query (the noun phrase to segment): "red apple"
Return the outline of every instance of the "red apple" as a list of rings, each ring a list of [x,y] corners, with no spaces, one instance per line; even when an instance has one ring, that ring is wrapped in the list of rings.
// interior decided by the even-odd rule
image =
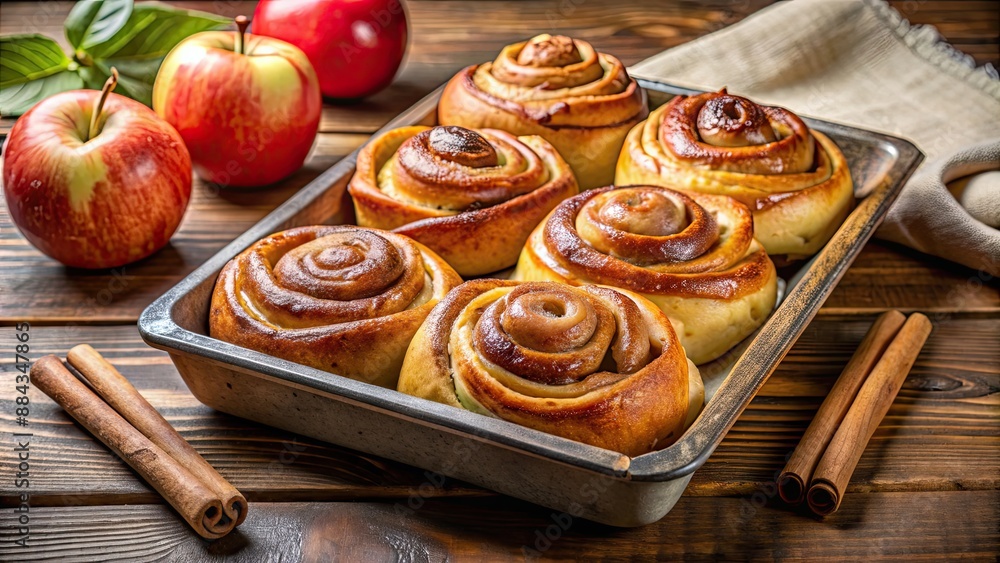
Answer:
[[[326,97],[346,99],[358,98],[375,93],[390,84],[404,57],[407,40],[407,20],[402,0],[260,0],[254,14],[253,29],[255,33],[281,39],[297,46],[308,56],[318,73],[322,92]]]
[[[88,268],[113,268],[144,258],[166,245],[181,220],[191,195],[192,173],[190,157],[179,134],[149,108],[135,101],[110,92],[116,78],[111,78],[102,93],[94,90],[67,91],[42,100],[16,121],[5,143],[3,167],[3,190],[11,217],[27,240],[44,253],[68,266]]]
[[[178,44],[164,59],[154,83],[152,108],[179,131],[190,152],[195,170],[202,179],[225,186],[246,187],[267,185],[285,178],[301,167],[309,152],[317,132],[322,109],[322,100],[315,71],[301,50],[283,41],[244,33],[245,21],[242,17],[239,31],[214,31],[195,34]]]

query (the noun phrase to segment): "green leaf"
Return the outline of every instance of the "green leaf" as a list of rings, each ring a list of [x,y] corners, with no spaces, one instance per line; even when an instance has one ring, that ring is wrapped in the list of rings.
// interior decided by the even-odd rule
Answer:
[[[93,65],[82,72],[87,86],[99,89],[110,74],[111,66],[119,70],[119,84],[115,91],[148,105],[152,104],[152,87],[162,60],[171,49],[189,36],[199,32],[223,27],[231,23],[230,19],[196,11],[182,10],[154,4],[138,4],[134,8],[127,23],[105,42],[86,51]]]
[[[64,91],[83,87],[83,79],[74,72],[76,65],[66,55],[55,41],[40,35],[15,35],[0,38],[0,115],[7,116],[21,115],[42,98]]]
[[[152,86],[163,58],[175,45],[192,34],[229,25],[231,20],[211,14],[156,4],[133,4],[131,0],[81,0],[72,10],[65,24],[66,37],[76,49],[77,62],[70,60],[54,40],[38,35],[21,35],[0,38],[0,114],[12,116],[21,114],[42,98],[62,91],[84,87],[101,89],[113,66],[119,70],[119,84],[115,91],[151,106]]]
[[[97,61],[95,65],[82,70],[81,75],[87,88],[100,89],[111,74],[111,67],[114,66],[119,72],[118,84],[113,92],[129,97],[151,107],[152,100],[152,88],[156,73],[162,58],[143,61],[126,61],[126,64],[109,64],[104,61]]]
[[[0,37],[0,89],[46,77],[66,70],[73,63],[55,41],[42,35],[33,34]]]
[[[75,4],[64,24],[64,28],[66,36],[72,46],[77,49],[87,50],[105,42],[116,34],[128,21],[133,11],[133,0],[81,0]]]
[[[18,116],[24,113],[39,101],[49,96],[62,92],[82,88],[83,80],[77,73],[70,71],[64,71],[44,77],[0,89],[0,116]]]
[[[134,8],[127,22],[111,37],[102,43],[85,50],[94,59],[152,58],[165,56],[175,45],[194,33],[223,27],[232,23],[230,19],[202,12],[178,9],[154,4],[138,4]]]

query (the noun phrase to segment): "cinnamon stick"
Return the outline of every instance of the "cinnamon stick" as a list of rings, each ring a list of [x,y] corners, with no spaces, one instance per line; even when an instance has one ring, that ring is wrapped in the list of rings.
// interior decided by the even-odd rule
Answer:
[[[82,344],[71,349],[67,355],[67,361],[83,375],[99,396],[103,399],[134,427],[194,474],[197,479],[215,492],[222,501],[225,517],[235,522],[236,527],[245,520],[247,503],[242,494],[219,474],[145,399],[127,379],[123,376],[90,345]]]
[[[32,383],[57,403],[84,427],[125,461],[165,499],[192,527],[198,534],[207,539],[219,538],[231,531],[246,515],[246,501],[237,491],[238,499],[233,501],[227,496],[219,495],[225,489],[219,481],[231,487],[222,477],[205,482],[198,475],[203,473],[190,458],[176,459],[128,421],[71,373],[55,355],[48,355],[34,362],[30,373]],[[88,351],[82,350],[74,355],[94,374],[94,367],[99,365]],[[116,379],[100,368],[102,373],[96,377],[101,382],[96,385],[107,389]],[[112,392],[120,405],[125,396],[135,401],[129,390]],[[126,379],[111,368],[141,402],[148,405]],[[224,499],[230,510],[236,510],[236,519],[228,515]],[[146,428],[159,428],[155,423],[139,423]],[[142,406],[129,409],[132,413],[144,411]],[[171,434],[177,433],[167,424]],[[103,361],[95,351],[89,350]],[[157,412],[156,417],[163,420]]]
[[[907,320],[863,384],[815,470],[806,498],[809,508],[818,515],[825,516],[835,512],[839,507],[848,483],[867,444],[889,409],[932,329],[932,325],[927,317],[919,313],[913,313]]]
[[[873,324],[822,404],[777,480],[778,493],[782,500],[790,504],[800,504],[805,498],[806,490],[815,469],[867,377],[906,320],[906,316],[896,310],[890,310],[879,316]]]

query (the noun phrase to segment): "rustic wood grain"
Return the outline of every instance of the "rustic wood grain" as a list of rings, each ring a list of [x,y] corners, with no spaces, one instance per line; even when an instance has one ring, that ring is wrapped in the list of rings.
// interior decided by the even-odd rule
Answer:
[[[998,39],[1000,35],[1000,8],[995,0],[966,1],[944,0],[893,0],[889,3],[914,25],[933,25],[950,42],[961,51],[972,56],[978,65],[989,63],[996,67],[1000,67],[1000,47]]]
[[[422,471],[215,412],[192,397],[165,354],[143,345],[134,326],[36,327],[31,334],[31,357],[53,353],[61,356],[76,343],[89,342],[114,364],[205,458],[252,501],[292,500],[340,500],[348,498],[405,497],[426,480]],[[894,405],[862,458],[848,495],[861,491],[913,491],[1000,488],[1000,346],[1000,319],[936,318],[936,328]],[[818,319],[813,322],[704,467],[695,474],[686,494],[698,496],[750,494],[771,483],[869,326],[872,317]],[[58,505],[70,498],[85,504],[157,502],[155,494],[122,462],[91,438],[49,399],[32,388],[30,429],[36,436],[32,448],[40,460],[31,486],[36,504]],[[12,390],[0,392],[0,436],[16,431]],[[434,492],[441,495],[481,495],[491,494],[469,485],[454,484]],[[11,504],[14,491],[10,483],[0,482],[0,504]],[[2,358],[0,372],[10,381],[14,368],[11,359]],[[11,327],[0,332],[13,334]]]
[[[1000,491],[947,491],[919,493],[869,493],[850,496],[838,513],[822,522],[795,512],[764,505],[754,497],[681,498],[674,510],[658,523],[641,528],[623,530],[586,522],[505,498],[466,500],[429,500],[414,512],[400,503],[252,503],[246,522],[232,534],[215,542],[203,542],[164,505],[131,506],[125,514],[119,506],[40,508],[31,509],[31,548],[23,549],[6,542],[0,543],[0,560],[126,561],[144,560],[253,562],[414,561],[586,560],[590,561],[800,559],[812,561],[837,561],[882,558],[931,561],[959,557],[982,561],[994,559],[1000,545],[995,525],[1000,514]],[[947,526],[941,525],[940,514],[951,514]],[[851,524],[861,519],[868,523],[863,529]]]
[[[90,343],[127,378],[188,442],[250,501],[287,500],[336,500],[364,498],[406,498],[428,479],[420,469],[366,455],[220,413],[198,402],[188,391],[166,354],[144,345],[135,326],[95,327],[35,327],[30,332],[30,358],[35,359],[52,352],[62,358],[77,343]],[[159,495],[122,461],[95,439],[44,394],[32,386],[29,392],[30,406],[29,425],[22,429],[32,433],[33,476],[31,483],[34,505],[60,505],[66,502],[124,504],[159,502]],[[0,430],[7,435],[20,431],[15,422],[14,384],[0,392]],[[433,496],[493,494],[468,485],[450,485],[434,489]],[[0,483],[0,505],[7,506],[17,498],[13,483],[6,480]],[[13,359],[3,358],[0,368],[5,380],[14,381]],[[13,334],[13,328],[3,328],[2,333]]]
[[[0,205],[0,265],[0,326],[25,320],[40,324],[78,323],[83,324],[134,323],[143,308],[334,162],[366,140],[364,134],[321,134],[309,163],[291,178],[269,189],[244,192],[220,191],[197,180],[186,218],[168,246],[152,257],[114,270],[94,271],[68,269],[44,256],[24,239],[11,222],[5,206]],[[868,314],[891,307],[934,314],[990,315],[1000,314],[1000,280],[987,274],[887,242],[874,241],[867,244],[825,304],[819,315]]]
[[[247,193],[218,192],[198,182],[186,219],[170,244],[154,256],[113,272],[68,270],[31,247],[15,229],[4,206],[0,206],[0,291],[0,325],[26,320],[38,323],[132,323],[149,303],[344,154],[364,142],[367,135],[448,78],[460,67],[491,58],[501,46],[525,36],[525,22],[538,22],[538,29],[554,29],[593,41],[599,48],[618,54],[627,64],[735,22],[770,2],[717,0],[701,3],[657,3],[634,0],[613,3],[552,1],[539,3],[497,2],[409,2],[413,38],[405,67],[392,87],[368,100],[353,104],[325,106],[322,130],[349,134],[321,134],[309,164],[292,178],[270,188]],[[984,274],[895,246],[869,243],[828,301],[821,314],[865,314],[889,307],[935,312],[995,314],[1000,310],[1000,280],[984,280]],[[957,24],[951,32],[970,41],[991,41],[987,2],[901,2],[897,7],[933,21],[976,23],[969,31]],[[65,42],[61,25],[72,4],[68,2],[30,3],[4,3],[0,33],[41,32]],[[252,12],[253,2],[184,2],[185,7],[233,15]],[[488,26],[469,27],[469,21],[489,22]],[[951,5],[958,11],[945,18]]]
[[[1000,315],[1000,278],[993,277],[984,270],[972,269],[889,242],[872,240],[865,247],[847,271],[820,311],[820,315],[868,314],[874,310],[899,309],[907,312],[920,311],[930,314]]]
[[[1000,318],[974,319],[934,315],[934,329],[899,394],[868,447],[850,485],[848,496],[855,491],[955,490],[1000,487],[1000,338]],[[811,324],[714,453],[693,478],[687,494],[741,494],[774,480],[775,471],[780,471],[846,363],[873,321],[873,317],[820,317]]]
[[[188,216],[168,247],[150,258],[109,272],[68,269],[49,259],[28,244],[10,222],[5,207],[0,206],[0,264],[6,266],[0,273],[0,327],[25,320],[40,324],[89,324],[134,323],[144,308],[196,267],[260,219],[322,170],[312,167],[301,172],[292,185],[269,191],[226,194],[221,198],[199,183]],[[869,314],[890,308],[939,314],[990,316],[1000,314],[1000,280],[987,274],[889,243],[873,240],[865,247],[820,311],[819,315]]]
[[[12,322],[32,320],[32,358],[89,341],[105,354],[219,471],[245,492],[253,504],[249,518],[237,533],[213,543],[203,542],[127,468],[35,389],[31,393],[32,469],[31,548],[24,550],[12,544],[14,489],[8,478],[0,479],[0,560],[151,560],[302,561],[351,560],[670,559],[955,559],[996,560],[1000,543],[1000,283],[985,274],[888,243],[869,243],[813,322],[707,463],[697,472],[677,506],[659,523],[630,531],[566,520],[548,510],[452,481],[414,512],[403,502],[427,477],[419,470],[214,412],[193,399],[166,355],[143,345],[133,324],[143,307],[398,113],[466,65],[492,58],[498,47],[537,31],[552,29],[587,39],[631,64],[654,53],[735,22],[771,2],[767,0],[718,0],[687,2],[550,0],[542,3],[408,1],[413,37],[406,65],[391,88],[361,103],[325,106],[319,144],[306,170],[271,190],[221,194],[199,184],[184,225],[167,250],[115,274],[67,270],[38,253],[19,236],[0,204],[0,341],[10,341]],[[876,313],[887,308],[927,311],[936,328],[857,468],[840,512],[823,521],[777,507],[773,480]],[[1000,64],[1000,14],[995,1],[898,0],[891,3],[915,24],[933,23],[950,42],[980,63]],[[0,11],[0,34],[40,32],[62,40],[62,22],[72,2],[4,2]],[[217,0],[182,4],[232,15],[252,12],[252,2]],[[13,432],[13,384],[0,389],[0,436]],[[12,359],[0,354],[0,380],[11,382]],[[0,135],[10,128],[10,120],[0,120]],[[560,537],[548,546],[546,532]]]
[[[579,0],[552,0],[545,2],[479,2],[472,4],[461,2],[407,2],[411,35],[405,64],[392,87],[359,103],[329,104],[324,108],[321,132],[372,132],[449,78],[461,67],[493,59],[500,48],[534,33],[556,31],[591,41],[601,49],[615,54],[627,64],[632,64],[658,52],[736,22],[769,2],[719,0],[678,5],[642,0],[629,0],[612,4]],[[4,4],[4,16],[0,23],[0,34],[35,32],[53,37],[69,52],[62,25],[72,2],[14,2]],[[224,15],[252,14],[255,1],[217,1],[169,2],[186,8],[210,11]],[[12,122],[4,119],[0,124],[0,133],[6,132]],[[469,25],[481,21],[485,25]]]
[[[454,74],[460,67],[492,59],[500,47],[536,32],[556,31],[585,39],[630,65],[656,53],[732,24],[769,4],[774,0],[711,0],[703,2],[658,2],[654,0],[625,0],[611,3],[576,0],[552,0],[532,3],[503,1],[469,3],[450,2],[411,1],[407,3],[412,37],[404,66],[392,87],[360,103],[325,106],[320,130],[324,132],[372,132]],[[1000,18],[995,1],[958,1],[897,0],[890,3],[915,24],[934,24],[955,47],[973,56],[977,64],[1000,66]],[[38,32],[54,38],[69,52],[62,25],[72,2],[5,2],[0,25],[0,34]],[[255,2],[232,0],[171,3],[230,16],[252,13]],[[6,133],[12,121],[0,119],[0,133]]]

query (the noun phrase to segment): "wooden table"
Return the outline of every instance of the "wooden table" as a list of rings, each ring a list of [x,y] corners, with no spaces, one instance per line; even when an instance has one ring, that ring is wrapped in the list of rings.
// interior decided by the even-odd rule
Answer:
[[[135,474],[37,390],[31,389],[29,427],[15,426],[12,353],[3,355],[0,411],[0,561],[50,558],[275,561],[499,559],[542,556],[560,558],[866,558],[874,556],[996,558],[1000,515],[1000,283],[986,275],[886,243],[870,242],[814,321],[708,462],[697,472],[677,506],[661,522],[638,529],[618,529],[577,521],[554,541],[543,540],[551,511],[454,481],[438,489],[414,511],[408,501],[426,478],[420,470],[213,412],[192,398],[166,355],[144,345],[136,332],[135,319],[147,304],[331,164],[359,145],[378,127],[467,64],[490,59],[501,46],[539,31],[556,30],[586,39],[632,64],[661,50],[729,25],[769,3],[755,0],[663,3],[622,0],[613,3],[555,0],[540,3],[488,2],[409,2],[413,38],[405,68],[391,88],[360,104],[325,108],[317,149],[302,172],[265,192],[217,194],[198,182],[184,223],[167,248],[150,258],[110,273],[64,269],[29,246],[0,209],[0,336],[12,351],[15,322],[31,322],[31,357],[64,353],[75,343],[89,342],[106,355],[216,468],[246,494],[253,507],[239,531],[211,544],[200,539]],[[889,413],[863,455],[840,512],[822,522],[776,503],[773,479],[874,317],[889,307],[930,314],[936,328]],[[997,2],[893,2],[913,23],[934,23],[956,46],[983,62],[999,63]],[[60,38],[69,2],[3,4],[0,34],[34,31]],[[30,548],[15,547],[14,431],[30,431]],[[219,1],[186,4],[230,15],[253,12],[253,2]]]

